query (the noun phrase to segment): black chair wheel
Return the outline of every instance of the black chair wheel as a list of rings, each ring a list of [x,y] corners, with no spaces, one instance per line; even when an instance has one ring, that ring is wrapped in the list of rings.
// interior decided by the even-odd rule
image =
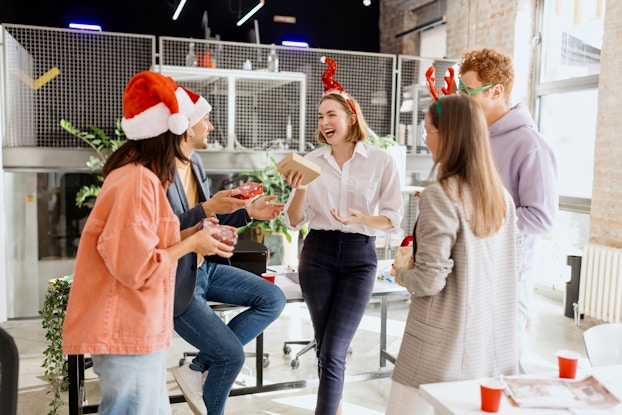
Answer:
[[[263,360],[262,364],[263,368],[268,368],[270,364],[270,362],[269,358],[265,357],[264,359],[263,357]]]
[[[185,357],[181,358],[179,361],[179,365],[180,367],[184,365],[186,361]]]
[[[293,369],[297,369],[299,366],[299,362],[298,358],[291,360],[291,366]]]
[[[283,353],[286,355],[289,355],[291,351],[291,347],[288,345],[284,345],[283,349]]]

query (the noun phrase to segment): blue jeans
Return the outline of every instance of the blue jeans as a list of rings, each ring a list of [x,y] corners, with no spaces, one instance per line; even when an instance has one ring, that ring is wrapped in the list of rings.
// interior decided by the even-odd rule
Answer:
[[[167,371],[166,362],[166,351],[162,350],[154,353],[141,355],[121,355],[117,354],[105,355],[92,355],[93,368],[98,377],[102,396],[98,411],[99,415],[170,415],[171,411],[166,382]]]
[[[226,265],[204,262],[198,269],[193,299],[187,310],[174,319],[174,328],[181,337],[200,351],[189,367],[195,370],[208,372],[203,388],[203,398],[210,415],[223,415],[226,400],[233,384],[245,361],[243,346],[253,340],[280,315],[286,303],[285,296],[277,286],[256,275],[241,269]],[[225,324],[206,302],[210,301],[250,307]]]
[[[343,233],[336,231],[322,231],[312,230],[306,237],[299,264],[299,277],[304,299],[308,307],[314,330],[318,363],[319,384],[315,415],[335,415],[342,397],[347,351],[368,305],[376,279],[377,257],[375,246],[375,238],[359,234]]]

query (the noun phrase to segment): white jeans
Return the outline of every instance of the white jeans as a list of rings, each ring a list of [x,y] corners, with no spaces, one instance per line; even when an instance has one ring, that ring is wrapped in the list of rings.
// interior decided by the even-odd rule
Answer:
[[[434,415],[435,413],[434,408],[421,397],[418,389],[406,386],[397,382],[392,381],[385,415]]]
[[[154,353],[141,355],[92,355],[93,369],[99,378],[102,399],[98,409],[99,415],[170,415],[171,411],[166,382],[167,371],[166,364],[166,351],[162,350]]]

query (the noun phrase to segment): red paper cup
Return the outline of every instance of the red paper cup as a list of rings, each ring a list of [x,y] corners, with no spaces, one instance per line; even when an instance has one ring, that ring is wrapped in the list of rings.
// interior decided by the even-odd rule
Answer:
[[[275,275],[270,273],[262,273],[261,276],[265,279],[272,283],[275,283]]]
[[[567,350],[561,350],[556,353],[558,358],[559,374],[559,378],[565,378],[574,379],[576,375],[578,359],[579,359],[580,355],[578,352]]]
[[[482,411],[493,413],[498,413],[502,395],[503,397],[504,386],[503,382],[498,379],[488,379],[480,384],[481,400],[481,407]]]

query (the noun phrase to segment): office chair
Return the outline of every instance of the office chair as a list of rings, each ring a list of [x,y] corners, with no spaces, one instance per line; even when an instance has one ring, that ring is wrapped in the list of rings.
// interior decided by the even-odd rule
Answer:
[[[291,360],[290,364],[293,369],[297,369],[299,366],[299,358],[311,349],[315,350],[316,342],[313,338],[313,340],[304,340],[284,341],[283,352],[285,355],[289,355],[291,351],[290,344],[305,345],[302,349],[296,353],[295,357]]]
[[[622,323],[605,323],[587,329],[583,334],[583,338],[588,357],[592,367],[610,365],[622,364]]]
[[[10,334],[0,327],[0,414],[5,415],[15,415],[17,406],[18,377],[19,373],[19,354],[14,340]]]
[[[301,345],[305,345],[301,350],[297,352],[293,359],[291,360],[290,364],[293,369],[297,369],[300,363],[299,358],[310,350],[315,350],[316,346],[316,342],[314,338],[313,340],[304,340],[284,341],[283,352],[285,355],[289,355],[291,351],[291,347],[289,345],[294,344]],[[351,356],[353,352],[352,348],[350,346],[347,353],[347,356]]]

